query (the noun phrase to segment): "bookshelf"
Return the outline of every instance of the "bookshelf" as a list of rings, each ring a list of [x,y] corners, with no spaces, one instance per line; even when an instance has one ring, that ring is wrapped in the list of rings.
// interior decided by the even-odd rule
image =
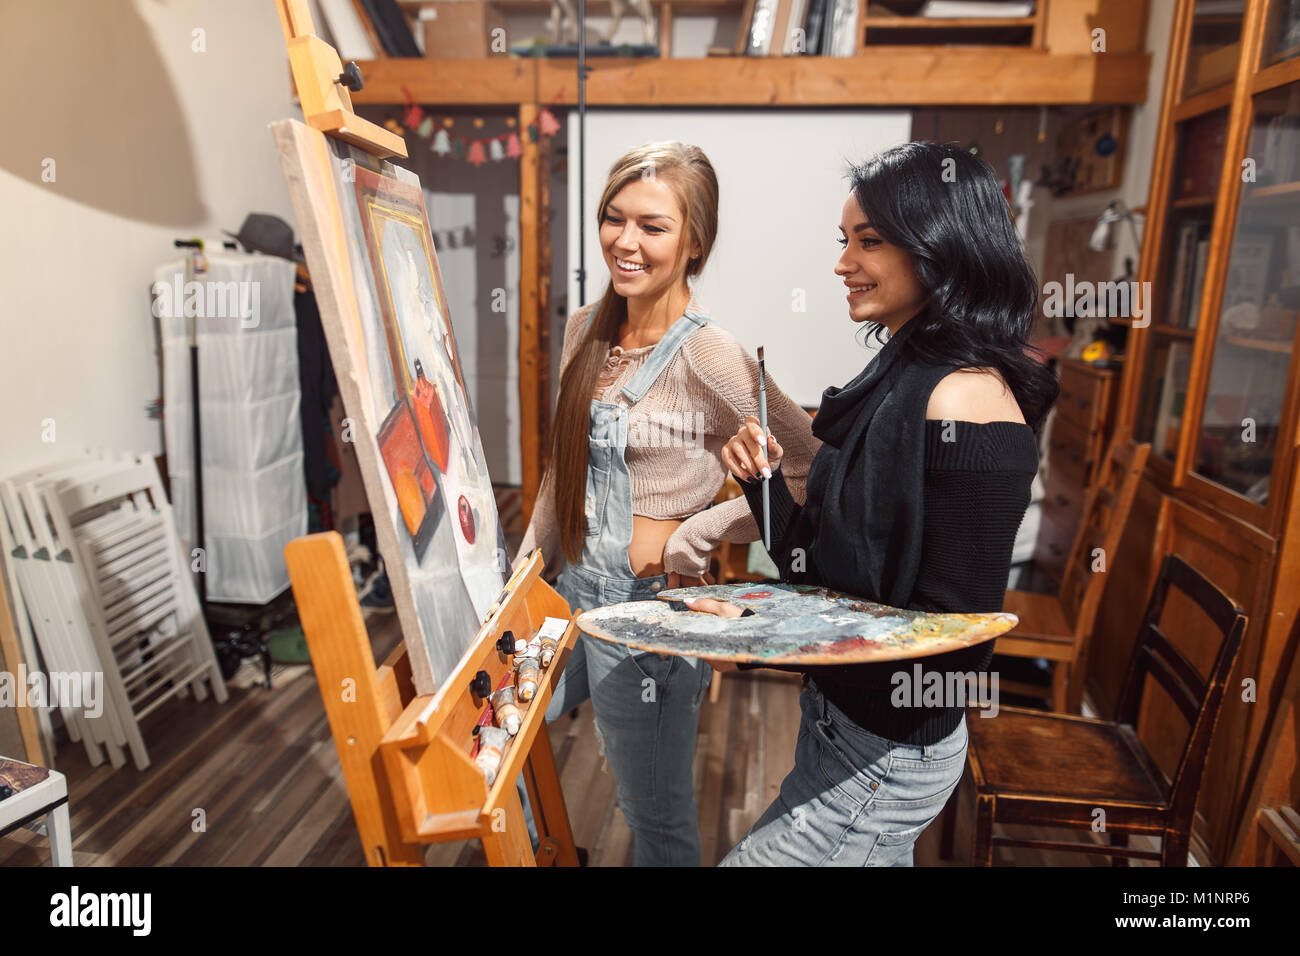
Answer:
[[[1254,853],[1254,814],[1258,805],[1295,805],[1300,795],[1294,767],[1274,768],[1269,755],[1295,747],[1294,729],[1276,726],[1271,714],[1286,679],[1279,669],[1300,602],[1300,490],[1296,436],[1300,423],[1300,360],[1296,360],[1300,288],[1300,82],[1300,6],[1290,0],[1178,0],[1163,96],[1139,280],[1152,282],[1151,325],[1132,329],[1118,405],[1119,428],[1154,445],[1096,623],[1088,689],[1103,712],[1117,700],[1134,631],[1162,555],[1174,551],[1210,575],[1249,611],[1250,622],[1230,687],[1254,680],[1257,704],[1229,692],[1207,768],[1194,834],[1212,863],[1233,863]],[[1137,730],[1168,775],[1187,726],[1170,702],[1156,697],[1145,703]],[[1188,608],[1167,611],[1168,633],[1180,635],[1180,648],[1203,673],[1212,652],[1208,627]]]

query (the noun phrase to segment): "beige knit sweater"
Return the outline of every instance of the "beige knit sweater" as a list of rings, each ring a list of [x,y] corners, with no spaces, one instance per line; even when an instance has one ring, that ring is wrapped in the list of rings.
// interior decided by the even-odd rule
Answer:
[[[687,519],[668,540],[663,557],[666,571],[698,577],[707,571],[710,553],[723,541],[751,542],[761,535],[744,497],[709,508],[728,475],[719,451],[737,431],[746,415],[758,415],[757,361],[730,334],[712,322],[688,338],[641,401],[632,406],[620,390],[644,364],[655,346],[628,349],[612,346],[593,399],[622,405],[629,410],[629,435],[625,458],[629,472],[633,514],[659,519]],[[810,416],[778,389],[769,373],[767,380],[768,429],[783,447],[782,470],[796,499],[802,503],[808,467],[820,443],[812,436]],[[558,570],[562,557],[554,505],[554,490],[549,472],[544,478],[519,555],[541,546],[548,573]],[[581,341],[594,305],[585,306],[569,318],[564,333],[562,368],[567,366]]]

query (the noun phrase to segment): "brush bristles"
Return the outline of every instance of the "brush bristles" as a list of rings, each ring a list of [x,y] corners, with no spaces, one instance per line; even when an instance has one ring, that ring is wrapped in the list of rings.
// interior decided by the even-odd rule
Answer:
[[[764,346],[759,346],[757,350],[757,358],[760,363],[764,361]]]

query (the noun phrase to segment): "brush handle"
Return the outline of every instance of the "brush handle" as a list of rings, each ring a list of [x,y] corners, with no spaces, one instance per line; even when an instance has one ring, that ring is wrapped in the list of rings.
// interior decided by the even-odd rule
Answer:
[[[768,434],[765,371],[760,362],[759,379],[759,418],[760,426],[763,436],[763,453],[766,458],[768,450]],[[770,484],[769,479],[763,477],[762,493],[763,515],[763,540],[765,549],[770,552],[771,545],[770,528]]]

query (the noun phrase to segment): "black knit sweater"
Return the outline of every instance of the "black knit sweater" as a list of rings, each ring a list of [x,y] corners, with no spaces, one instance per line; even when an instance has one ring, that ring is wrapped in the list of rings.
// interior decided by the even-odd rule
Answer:
[[[923,531],[920,563],[908,607],[916,610],[954,612],[1001,611],[1015,538],[1030,498],[1030,486],[1037,469],[1037,451],[1033,430],[1025,424],[1005,422],[983,423],[926,421],[924,427]],[[912,660],[871,664],[780,668],[809,674],[826,697],[864,730],[898,742],[917,745],[933,744],[955,731],[963,712],[962,707],[894,705],[894,675],[902,670],[915,680],[914,666],[921,665],[922,687],[929,672],[987,672],[995,643],[991,641],[966,649]],[[779,467],[770,482],[772,549],[787,555],[798,548],[811,556],[815,540],[822,567],[810,565],[799,579],[881,601],[836,573],[855,547],[853,530],[832,519],[832,512],[811,498],[818,490],[810,480],[808,506],[794,502]],[[749,505],[762,526],[761,482],[742,483]]]

